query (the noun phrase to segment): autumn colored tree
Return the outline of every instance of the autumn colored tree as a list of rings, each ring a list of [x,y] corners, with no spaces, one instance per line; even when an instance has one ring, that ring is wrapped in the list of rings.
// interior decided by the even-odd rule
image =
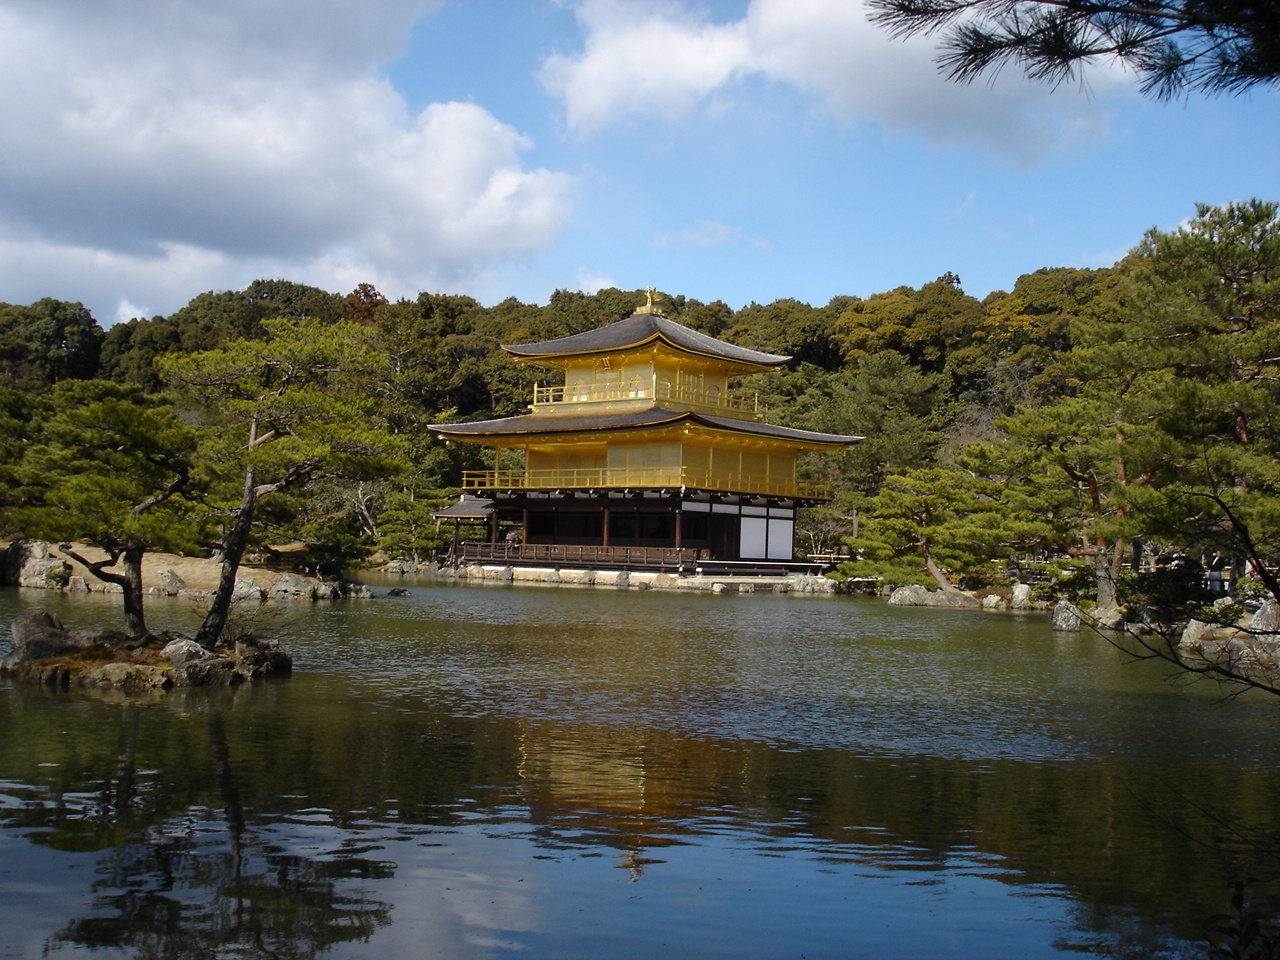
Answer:
[[[926,372],[945,374],[948,390],[956,397],[971,389],[982,371],[971,364],[961,364],[956,361],[967,356],[963,351],[985,319],[985,310],[982,304],[955,285],[940,279],[924,285],[919,290],[903,287],[850,303],[835,321],[833,332],[847,363],[857,363],[864,357],[890,350],[903,355],[912,366]]]
[[[342,302],[342,309],[347,320],[366,326],[371,325],[379,308],[390,303],[374,286],[368,283],[360,283]]]

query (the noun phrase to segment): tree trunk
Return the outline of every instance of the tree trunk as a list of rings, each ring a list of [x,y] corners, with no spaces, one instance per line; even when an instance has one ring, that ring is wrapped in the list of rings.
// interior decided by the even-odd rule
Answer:
[[[960,593],[959,589],[952,584],[943,572],[936,564],[933,559],[927,543],[922,543],[921,548],[927,571],[931,574],[942,591],[952,593]]]
[[[1094,557],[1097,587],[1097,603],[1102,606],[1115,602],[1117,595],[1117,588],[1118,572],[1116,567],[1117,548],[1122,547],[1119,543],[1113,548],[1109,548],[1099,540]]]
[[[122,556],[123,580],[123,609],[125,620],[125,632],[132,637],[144,636],[148,634],[144,616],[142,574],[142,562],[144,551],[143,547],[133,546],[125,549]]]
[[[253,467],[247,467],[241,503],[235,515],[235,522],[225,545],[219,583],[210,609],[194,640],[207,648],[212,648],[222,636],[229,616],[237,572],[250,535],[257,497],[255,474]]]
[[[1245,542],[1239,531],[1233,530],[1231,545],[1231,559],[1227,589],[1231,595],[1235,595],[1240,579],[1245,575],[1249,562],[1249,551]]]
[[[84,567],[86,571],[99,580],[120,586],[122,590],[122,602],[126,634],[132,637],[146,636],[148,632],[145,622],[142,583],[142,561],[145,554],[145,547],[131,543],[123,548],[118,543],[97,545],[109,554],[109,558],[101,561],[90,561],[73,550],[70,544],[63,543],[59,548],[63,554]],[[122,573],[114,573],[104,568],[121,562]]]

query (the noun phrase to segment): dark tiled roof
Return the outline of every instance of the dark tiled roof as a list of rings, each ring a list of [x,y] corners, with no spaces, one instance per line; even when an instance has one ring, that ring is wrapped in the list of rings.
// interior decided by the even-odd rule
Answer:
[[[671,411],[652,407],[615,413],[540,413],[483,421],[428,425],[432,430],[444,434],[469,435],[554,433],[654,425],[678,420],[685,415],[685,411]]]
[[[493,436],[530,436],[577,432],[599,432],[658,426],[688,421],[716,429],[782,440],[791,440],[807,444],[844,445],[860,442],[864,437],[829,434],[685,411],[674,411],[657,408],[611,413],[528,414],[520,416],[479,422],[430,425],[430,429],[447,436],[476,439]]]
[[[432,513],[432,518],[487,519],[493,512],[493,501],[489,499],[483,499],[471,497],[463,497],[457,502]]]
[[[737,346],[696,331],[658,314],[637,313],[627,318],[596,329],[539,343],[504,345],[503,349],[519,357],[529,359],[578,356],[620,350],[641,345],[659,338],[687,352],[756,367],[775,367],[786,363],[791,357],[766,353]]]
[[[862,441],[866,438],[861,436],[829,434],[757,422],[752,422],[701,414],[695,418],[711,426],[772,437],[802,440],[808,442],[838,444],[850,444]]]

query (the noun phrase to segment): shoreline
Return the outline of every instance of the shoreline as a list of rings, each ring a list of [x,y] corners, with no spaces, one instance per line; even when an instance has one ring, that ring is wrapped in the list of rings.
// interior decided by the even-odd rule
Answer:
[[[757,592],[823,594],[840,593],[838,582],[821,576],[802,575],[746,577],[742,576],[680,576],[654,571],[603,570],[574,567],[523,567],[499,564],[472,564],[455,567],[441,567],[431,563],[411,572],[390,564],[378,570],[388,577],[405,576],[435,580],[549,586],[571,586],[626,590],[666,590],[752,593]]]
[[[0,584],[65,593],[118,594],[124,591],[120,585],[98,579],[54,545],[42,541],[16,540],[0,548]],[[237,571],[234,598],[238,600],[290,600],[365,599],[373,596],[369,587],[360,581],[348,579],[326,580],[294,572],[288,568],[286,552],[284,561],[273,567],[242,564]],[[176,597],[197,601],[211,600],[221,576],[221,561],[159,552],[144,554],[142,566],[142,593],[148,597]],[[91,562],[108,559],[104,551],[87,544],[72,544],[72,549]],[[104,568],[116,574],[121,572],[118,566]]]

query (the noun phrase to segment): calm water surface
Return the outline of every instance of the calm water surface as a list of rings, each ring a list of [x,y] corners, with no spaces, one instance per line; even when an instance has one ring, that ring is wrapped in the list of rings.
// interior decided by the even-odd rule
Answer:
[[[1044,617],[907,609],[847,598],[414,585],[411,599],[261,609],[255,628],[282,637],[296,657],[292,679],[233,691],[182,691],[146,699],[0,688],[0,957],[654,958],[1030,958],[1077,954],[1112,957],[1198,956],[1202,921],[1227,903],[1226,882],[1244,871],[1269,876],[1279,822],[1280,699],[1222,699],[1212,686],[1171,684],[1158,666],[1127,663],[1098,637],[1054,635]],[[0,652],[13,615],[49,606],[72,625],[114,625],[114,603],[0,591]],[[173,601],[151,603],[152,628],[193,628],[192,611]]]

